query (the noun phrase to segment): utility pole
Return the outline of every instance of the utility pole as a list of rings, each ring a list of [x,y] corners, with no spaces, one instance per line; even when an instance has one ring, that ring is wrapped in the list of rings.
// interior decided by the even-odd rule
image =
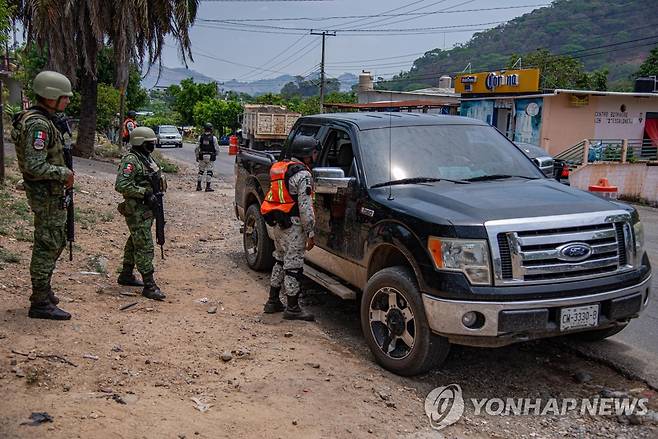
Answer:
[[[326,36],[336,36],[336,31],[326,31],[318,32],[312,30],[311,35],[322,35],[322,47],[321,70],[320,97],[320,113],[324,113],[324,105],[325,83],[325,46]]]

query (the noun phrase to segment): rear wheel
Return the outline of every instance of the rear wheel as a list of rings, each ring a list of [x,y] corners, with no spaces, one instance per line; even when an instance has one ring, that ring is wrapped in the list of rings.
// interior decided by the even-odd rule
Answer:
[[[366,340],[378,363],[387,370],[403,376],[410,376],[423,373],[441,364],[445,359],[449,351],[449,343],[446,338],[433,334],[429,328],[420,292],[414,275],[407,267],[397,266],[384,269],[376,273],[367,283],[361,302],[361,319],[362,329]]]
[[[574,340],[587,342],[591,342],[600,341],[617,334],[623,330],[627,325],[625,324],[608,328],[576,333],[568,335],[568,337]]]
[[[247,210],[245,214],[245,221],[243,237],[243,245],[245,258],[249,267],[254,270],[261,271],[271,270],[274,262],[273,256],[274,244],[267,233],[266,224],[261,214],[257,204],[252,204]]]

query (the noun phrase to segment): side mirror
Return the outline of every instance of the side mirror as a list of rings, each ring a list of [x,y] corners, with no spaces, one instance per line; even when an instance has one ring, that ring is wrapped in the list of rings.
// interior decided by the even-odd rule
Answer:
[[[316,193],[325,194],[336,194],[339,189],[347,189],[355,179],[351,177],[345,177],[343,169],[339,168],[332,168],[326,167],[324,168],[317,168],[313,169],[314,183],[314,188]]]
[[[554,159],[548,155],[544,157],[537,157],[532,160],[535,164],[542,172],[546,177],[552,178],[554,171]]]

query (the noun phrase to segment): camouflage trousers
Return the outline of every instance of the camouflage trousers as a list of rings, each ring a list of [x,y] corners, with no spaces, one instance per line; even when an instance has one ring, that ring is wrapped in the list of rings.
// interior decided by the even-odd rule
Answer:
[[[154,260],[154,245],[152,235],[153,215],[150,209],[144,207],[140,207],[129,213],[124,215],[130,234],[124,247],[123,267],[136,267],[141,275],[154,272],[153,258]]]
[[[32,303],[46,302],[51,286],[51,279],[57,261],[66,245],[66,212],[62,204],[62,194],[56,193],[61,191],[61,185],[48,182],[25,182],[24,184],[28,202],[34,214],[34,235],[30,269],[32,292],[30,299]]]
[[[286,295],[291,296],[298,295],[300,291],[300,286],[302,278],[306,242],[307,238],[299,222],[299,218],[292,217],[293,225],[287,229],[282,229],[278,226],[270,228],[274,239],[275,249],[273,253],[275,264],[273,268],[270,283],[272,287],[278,288],[283,287]]]
[[[203,159],[198,162],[199,167],[198,176],[198,181],[203,183],[204,181],[210,183],[213,176],[214,166],[214,161],[211,161],[211,156],[208,154],[203,154]]]

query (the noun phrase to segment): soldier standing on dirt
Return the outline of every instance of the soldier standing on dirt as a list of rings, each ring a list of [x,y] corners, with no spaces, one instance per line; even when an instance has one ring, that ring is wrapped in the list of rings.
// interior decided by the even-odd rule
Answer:
[[[150,155],[155,149],[156,136],[153,130],[147,127],[138,127],[133,130],[130,135],[131,150],[123,157],[119,167],[115,185],[115,190],[123,195],[124,201],[118,205],[118,210],[125,218],[130,234],[124,248],[123,268],[117,280],[120,285],[133,286],[143,286],[142,295],[150,299],[159,300],[167,298],[155,282],[153,261],[154,255],[154,247],[152,235],[152,227],[154,219],[152,208],[157,201],[153,193],[149,175],[155,173],[160,177],[160,169]],[[143,282],[138,281],[133,272],[135,265],[142,276]]]
[[[28,314],[29,318],[36,318],[56,320],[70,320],[71,314],[57,307],[59,300],[52,290],[51,281],[56,262],[66,245],[66,209],[64,201],[64,189],[73,187],[74,173],[65,166],[63,136],[53,123],[53,117],[55,113],[64,111],[72,95],[71,84],[67,77],[59,73],[51,71],[42,71],[34,78],[33,89],[37,97],[37,105],[20,113],[14,118],[12,136],[15,145],[18,164],[23,176],[25,190],[28,202],[34,214],[34,241],[30,266],[30,272],[32,287],[31,304]]]
[[[206,183],[205,192],[211,192],[215,191],[211,187],[211,180],[213,176],[214,163],[219,152],[218,141],[213,132],[213,125],[207,122],[204,126],[204,133],[199,137],[199,141],[195,151],[196,160],[199,165],[198,177],[196,191],[201,191],[203,180],[206,179]]]
[[[317,159],[320,149],[320,143],[310,136],[295,139],[291,147],[292,160],[285,160],[275,163],[270,170],[271,187],[261,207],[261,211],[274,237],[275,250],[273,254],[275,261],[271,277],[269,298],[264,307],[264,313],[274,313],[284,311],[283,318],[289,320],[297,320],[314,321],[314,316],[301,308],[299,304],[300,287],[303,276],[304,255],[306,250],[311,250],[314,245],[314,234],[315,218],[313,208],[313,196],[312,177],[310,168]],[[287,304],[284,308],[279,296],[282,286],[286,288]]]

